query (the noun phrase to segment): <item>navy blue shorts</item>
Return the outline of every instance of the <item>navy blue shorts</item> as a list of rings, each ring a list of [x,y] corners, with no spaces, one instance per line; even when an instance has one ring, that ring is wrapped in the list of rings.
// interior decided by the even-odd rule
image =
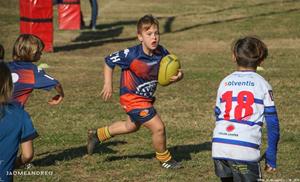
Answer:
[[[218,160],[214,159],[215,172],[218,177],[223,178],[233,178],[233,182],[237,181],[250,182],[258,181],[262,179],[260,166],[258,162],[242,162],[227,160]]]
[[[136,122],[144,123],[152,119],[156,114],[156,109],[155,111],[154,107],[149,107],[151,108],[136,109],[132,110],[129,112],[127,112],[127,113],[132,121],[135,123]]]

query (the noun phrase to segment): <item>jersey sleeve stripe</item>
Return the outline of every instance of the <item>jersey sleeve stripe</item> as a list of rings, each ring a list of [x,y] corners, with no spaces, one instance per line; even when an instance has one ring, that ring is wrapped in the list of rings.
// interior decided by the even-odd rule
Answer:
[[[277,114],[276,107],[274,106],[267,106],[269,107],[264,107],[264,114],[273,115],[273,114]]]
[[[220,108],[216,106],[214,110],[216,116],[219,116],[217,115],[221,114],[221,112]]]

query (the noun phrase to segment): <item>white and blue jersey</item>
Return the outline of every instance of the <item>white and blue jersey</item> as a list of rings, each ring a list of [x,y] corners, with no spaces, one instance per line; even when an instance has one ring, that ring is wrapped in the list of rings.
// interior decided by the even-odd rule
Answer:
[[[216,119],[216,124],[213,135],[212,146],[212,157],[215,159],[221,159],[251,162],[257,162],[260,156],[260,150],[262,130],[262,126],[266,121],[268,133],[268,148],[266,152],[266,157],[267,163],[273,167],[276,167],[276,161],[277,145],[279,138],[279,123],[272,93],[272,89],[268,82],[261,76],[255,72],[251,71],[237,71],[224,78],[220,84],[217,95],[215,111]]]

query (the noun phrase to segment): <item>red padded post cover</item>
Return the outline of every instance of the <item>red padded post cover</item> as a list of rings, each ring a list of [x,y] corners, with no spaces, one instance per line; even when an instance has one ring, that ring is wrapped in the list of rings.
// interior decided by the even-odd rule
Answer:
[[[58,15],[59,29],[64,30],[79,30],[80,28],[81,22],[80,11],[81,11],[80,6],[80,0],[63,0],[63,2],[58,5]]]
[[[23,34],[32,34],[37,36],[44,42],[45,46],[44,52],[45,51],[53,51],[53,15],[52,0],[21,0],[19,1],[20,9],[20,33]]]

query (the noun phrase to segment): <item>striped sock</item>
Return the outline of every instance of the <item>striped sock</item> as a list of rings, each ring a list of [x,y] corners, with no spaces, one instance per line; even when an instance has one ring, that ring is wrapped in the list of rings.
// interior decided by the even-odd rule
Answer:
[[[98,128],[97,131],[97,135],[100,142],[104,142],[106,140],[110,139],[112,137],[109,132],[108,127],[107,125],[106,127]]]
[[[167,149],[166,151],[161,153],[157,152],[156,153],[156,158],[161,162],[166,162],[170,160],[171,160],[172,157],[169,151]]]

